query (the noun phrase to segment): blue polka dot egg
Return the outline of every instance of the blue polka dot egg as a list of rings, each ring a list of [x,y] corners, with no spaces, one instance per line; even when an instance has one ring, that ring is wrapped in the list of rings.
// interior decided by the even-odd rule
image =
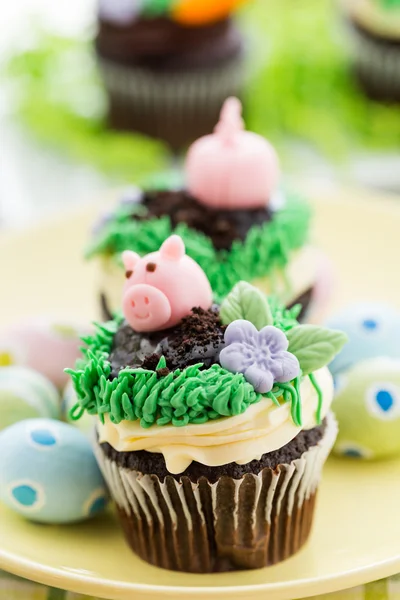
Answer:
[[[348,307],[328,321],[328,327],[344,331],[348,336],[349,340],[342,350],[329,366],[333,376],[346,370],[360,361],[381,356],[400,358],[400,312],[391,306],[378,303],[359,303]]]
[[[349,340],[341,352],[328,367],[334,376],[335,392],[333,408],[339,422],[339,432],[334,451],[338,454],[356,458],[382,458],[400,454],[400,312],[391,306],[378,303],[359,303],[348,307],[328,321],[328,326],[346,332]]]
[[[29,419],[14,424],[0,433],[0,500],[21,515],[33,521],[58,524],[80,521],[96,515],[104,509],[107,503],[107,493],[103,479],[87,437],[76,428],[64,423],[48,419]]]

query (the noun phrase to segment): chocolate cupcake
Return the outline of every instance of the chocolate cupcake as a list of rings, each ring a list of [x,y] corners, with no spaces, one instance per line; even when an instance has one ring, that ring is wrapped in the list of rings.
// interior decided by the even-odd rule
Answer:
[[[211,131],[225,98],[240,92],[243,76],[243,39],[229,16],[239,1],[231,0],[222,3],[200,0],[147,0],[143,3],[136,0],[100,0],[99,23],[95,45],[100,69],[109,96],[109,121],[112,126],[121,129],[133,130],[165,140],[175,151],[198,137]]]
[[[310,532],[321,470],[337,435],[336,423],[329,409],[333,392],[332,380],[325,366],[343,346],[346,337],[340,332],[296,323],[295,309],[287,310],[248,283],[239,282],[219,307],[213,304],[210,285],[202,269],[186,255],[182,239],[175,235],[167,239],[158,251],[141,258],[130,250],[123,255],[127,278],[122,300],[124,315],[97,327],[96,335],[86,338],[85,360],[70,372],[79,401],[70,415],[77,419],[85,412],[98,417],[95,445],[96,456],[114,500],[127,541],[140,558],[160,567],[189,572],[209,572],[260,568],[288,558],[305,543]]]
[[[400,2],[396,0],[341,0],[341,6],[346,19],[353,65],[356,76],[361,86],[372,99],[388,102],[400,102]]]
[[[245,280],[255,284],[266,293],[276,295],[287,307],[300,302],[302,306],[301,317],[316,318],[329,295],[331,269],[325,258],[309,242],[309,235],[311,211],[307,202],[297,194],[283,189],[279,184],[278,159],[272,146],[261,136],[244,131],[240,115],[240,103],[233,98],[226,101],[215,134],[200,138],[189,150],[186,163],[186,187],[182,189],[143,191],[135,189],[125,195],[116,210],[97,225],[87,253],[87,257],[96,257],[99,268],[98,285],[103,317],[110,318],[118,308],[124,279],[120,253],[128,248],[142,255],[156,250],[169,235],[177,232],[184,240],[188,255],[199,263],[210,281],[216,301],[220,302],[239,280]]]

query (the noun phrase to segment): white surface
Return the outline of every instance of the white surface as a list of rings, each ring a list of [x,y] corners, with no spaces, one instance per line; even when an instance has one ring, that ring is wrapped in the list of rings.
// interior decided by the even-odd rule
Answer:
[[[74,163],[58,153],[53,153],[51,147],[42,146],[32,138],[11,119],[10,115],[8,90],[1,84],[0,89],[0,227],[18,227],[33,223],[48,215],[74,205],[79,205],[92,199],[109,184],[106,178],[87,166]],[[61,3],[56,0],[20,0],[10,1],[2,0],[1,5],[2,17],[0,21],[0,65],[12,49],[29,44],[29,33],[32,22],[38,21],[61,34],[73,34],[88,27],[92,19],[95,0],[68,0],[68,3]]]

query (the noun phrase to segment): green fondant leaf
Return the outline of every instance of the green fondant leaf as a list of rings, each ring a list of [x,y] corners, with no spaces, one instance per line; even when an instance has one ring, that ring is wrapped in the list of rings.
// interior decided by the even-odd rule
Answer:
[[[303,375],[309,374],[328,364],[341,349],[347,341],[347,336],[343,332],[320,327],[312,325],[299,325],[286,332],[289,343],[288,350],[298,358]]]
[[[171,9],[174,0],[145,0],[143,7],[143,13],[145,16],[154,17],[167,14]]]
[[[228,324],[239,319],[244,319],[250,321],[259,330],[268,325],[273,325],[273,318],[267,297],[258,289],[245,281],[240,281],[233,289],[221,304],[220,315],[223,324]]]

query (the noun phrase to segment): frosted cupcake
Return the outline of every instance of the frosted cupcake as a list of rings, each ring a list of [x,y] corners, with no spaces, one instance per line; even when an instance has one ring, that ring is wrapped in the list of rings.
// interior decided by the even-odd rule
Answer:
[[[375,99],[400,103],[400,0],[341,0],[341,5],[347,20],[350,37],[353,64],[358,80],[368,95]]]
[[[96,39],[96,48],[100,69],[109,95],[109,119],[112,126],[124,129],[132,129],[165,140],[175,149],[188,144],[197,137],[211,131],[225,98],[240,91],[242,80],[243,44],[242,38],[230,17],[240,0],[229,0],[222,2],[211,0],[106,0],[100,0],[98,33]]]
[[[278,158],[273,148],[265,138],[243,130],[239,100],[232,98],[226,101],[214,134],[201,138],[193,144],[188,153],[185,170],[186,188],[161,191],[132,190],[112,214],[97,227],[87,253],[88,257],[96,257],[99,268],[99,295],[104,316],[109,319],[119,307],[124,274],[119,254],[128,248],[142,255],[157,250],[165,239],[174,232],[183,237],[188,255],[198,262],[208,277],[217,301],[221,301],[239,280],[247,280],[267,293],[275,295],[287,306],[301,302],[303,316],[316,318],[329,295],[330,269],[321,253],[309,244],[311,210],[307,202],[297,194],[284,190],[280,185]]]
[[[265,567],[291,556],[305,543],[310,533],[320,473],[338,432],[330,407],[334,385],[325,366],[343,346],[345,334],[297,322],[292,311],[284,309],[250,284],[239,282],[219,307],[213,303],[211,287],[202,269],[186,254],[182,239],[173,235],[162,244],[160,250],[143,257],[128,250],[123,258],[127,279],[122,300],[123,315],[99,327],[94,337],[86,338],[85,363],[71,373],[78,401],[71,414],[76,419],[86,412],[97,417],[96,455],[116,505],[127,542],[142,559],[164,568],[199,573]]]

